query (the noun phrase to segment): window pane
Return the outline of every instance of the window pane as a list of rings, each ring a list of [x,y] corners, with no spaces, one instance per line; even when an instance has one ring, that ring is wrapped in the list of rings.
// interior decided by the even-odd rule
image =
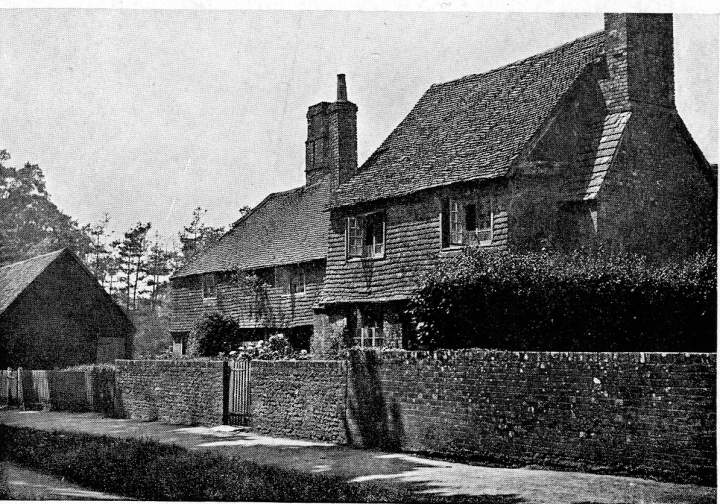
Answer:
[[[446,248],[450,244],[449,229],[449,198],[443,198],[440,203],[441,205],[441,247]]]
[[[491,205],[489,201],[484,201],[480,206],[477,214],[478,224],[477,229],[490,229],[491,225]]]
[[[384,232],[383,234],[384,228],[383,221],[380,215],[373,223],[373,235],[375,244],[382,244],[384,240]]]
[[[363,233],[361,227],[361,219],[356,217],[350,217],[348,220],[348,248],[349,246],[348,255],[351,257],[358,257],[362,256]]]
[[[465,206],[465,229],[468,231],[474,231],[477,227],[477,206],[474,204],[469,204]]]
[[[202,276],[203,292],[203,297],[215,297],[216,293],[215,276],[212,274],[206,274]]]
[[[460,207],[459,202],[455,200],[451,200],[450,203],[449,219],[450,235],[450,244],[463,244],[463,232],[462,223],[460,219]]]
[[[292,270],[291,274],[290,285],[290,292],[294,294],[305,293],[305,285],[304,270],[301,268],[297,268]]]

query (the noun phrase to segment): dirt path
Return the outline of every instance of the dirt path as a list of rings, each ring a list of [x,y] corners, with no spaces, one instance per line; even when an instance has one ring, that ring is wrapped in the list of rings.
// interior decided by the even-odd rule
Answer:
[[[61,479],[10,463],[2,463],[11,497],[16,500],[127,500],[126,498],[86,489]]]
[[[338,475],[350,481],[376,481],[391,485],[413,487],[423,492],[452,496],[513,496],[524,502],[556,504],[599,503],[607,504],[640,503],[706,504],[716,502],[716,487],[665,483],[637,478],[547,470],[499,468],[440,461],[404,454],[355,449],[326,443],[265,436],[246,430],[226,426],[212,427],[184,427],[151,422],[103,418],[93,413],[74,414],[62,412],[23,412],[9,410],[0,413],[0,423],[46,430],[63,430],[121,437],[145,437],[195,450],[206,450],[262,463],[309,472]]]

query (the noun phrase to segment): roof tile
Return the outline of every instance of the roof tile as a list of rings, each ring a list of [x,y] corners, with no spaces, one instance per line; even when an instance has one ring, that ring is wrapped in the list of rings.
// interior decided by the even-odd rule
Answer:
[[[66,250],[64,249],[41,255],[22,261],[0,267],[0,314],[2,314],[29,285],[51,264]]]
[[[211,272],[261,268],[285,264],[291,264],[326,258],[327,251],[327,235],[329,224],[329,213],[322,210],[327,206],[331,188],[329,177],[311,186],[304,186],[283,192],[273,193],[260,203],[245,217],[236,222],[231,230],[226,233],[219,241],[208,249],[200,253],[187,265],[173,274],[175,278]]]
[[[356,175],[338,187],[329,206],[339,207],[405,195],[421,190],[463,181],[494,178],[507,175],[513,161],[554,110],[555,106],[589,64],[603,52],[603,32],[598,32],[578,39],[555,49],[483,74],[471,75],[449,82],[432,86],[404,119],[359,169]]]

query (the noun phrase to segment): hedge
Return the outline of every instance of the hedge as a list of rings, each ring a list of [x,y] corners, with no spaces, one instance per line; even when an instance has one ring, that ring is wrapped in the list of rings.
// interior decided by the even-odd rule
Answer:
[[[417,345],[422,348],[452,348],[475,347],[511,350],[589,351],[716,351],[716,259],[713,253],[700,254],[679,263],[649,264],[644,258],[632,255],[532,253],[528,254],[492,253],[474,250],[447,261],[425,278],[422,287],[410,301],[409,312],[417,327]]]
[[[52,432],[0,424],[0,461],[6,457],[16,463],[57,476],[91,489],[144,500],[179,500],[192,501],[215,500],[231,501],[394,502],[467,502],[503,504],[516,501],[497,497],[445,496],[417,493],[408,488],[396,489],[370,482],[351,483],[340,477],[308,473],[255,463],[228,456],[201,451],[191,451],[178,446],[145,439],[128,439],[58,431]]]
[[[7,483],[7,479],[5,469],[5,467],[0,459],[0,500],[10,500],[11,496]]]

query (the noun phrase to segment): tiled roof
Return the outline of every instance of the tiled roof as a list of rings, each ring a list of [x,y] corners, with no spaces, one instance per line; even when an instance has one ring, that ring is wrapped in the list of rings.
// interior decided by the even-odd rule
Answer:
[[[626,126],[631,116],[630,112],[610,113],[601,121],[591,128],[583,149],[579,156],[577,176],[570,179],[565,190],[568,201],[578,201],[595,199],[618,149]]]
[[[194,258],[190,263],[175,273],[174,278],[211,272],[228,271],[239,269],[253,269],[272,266],[297,263],[326,258],[327,252],[327,236],[329,224],[329,214],[323,210],[327,207],[331,188],[329,177],[311,186],[304,186],[283,192],[272,193],[252,210],[247,216],[240,220],[214,245]]]
[[[432,86],[404,119],[359,169],[357,174],[337,189],[330,206],[337,207],[410,194],[417,191],[464,181],[495,178],[507,175],[514,160],[552,114],[560,100],[586,68],[602,54],[604,33],[598,32],[573,41],[557,48],[495,70]]]
[[[56,251],[4,266],[0,268],[0,316],[31,283],[51,264],[66,251],[64,249]]]

